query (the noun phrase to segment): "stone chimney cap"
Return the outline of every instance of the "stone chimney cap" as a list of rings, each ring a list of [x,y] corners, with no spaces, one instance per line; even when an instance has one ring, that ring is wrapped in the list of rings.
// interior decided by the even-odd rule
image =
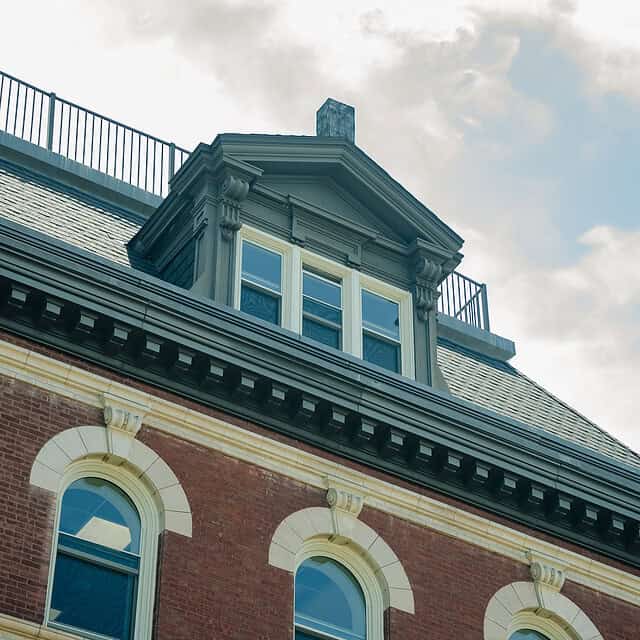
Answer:
[[[355,110],[352,106],[342,103],[331,98],[328,98],[316,113],[316,135],[322,137],[335,137],[346,138],[350,143],[355,143]]]

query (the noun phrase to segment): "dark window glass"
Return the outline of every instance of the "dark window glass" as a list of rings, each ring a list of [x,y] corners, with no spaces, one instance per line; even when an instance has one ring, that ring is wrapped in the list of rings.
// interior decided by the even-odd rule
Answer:
[[[304,270],[303,275],[303,325],[302,329],[303,335],[332,347],[340,349],[342,345],[342,290],[341,285]]]
[[[126,573],[117,571],[58,552],[56,560],[54,584],[49,619],[53,623],[92,632],[119,639],[127,639],[131,637],[130,631],[135,589],[136,576]]]
[[[274,324],[280,324],[281,306],[282,271],[282,255],[263,248],[250,242],[244,241],[242,247],[242,275],[240,303],[241,310],[254,316]]]
[[[527,629],[523,629],[517,631],[510,636],[509,640],[549,640],[548,637],[539,632],[532,630]]]
[[[295,587],[295,610],[296,640],[305,640],[313,638],[328,636],[345,640],[364,640],[366,636],[366,606],[363,592],[353,575],[340,564],[326,557],[315,557],[307,560],[300,566],[296,574]]]
[[[389,341],[375,335],[365,332],[363,335],[363,360],[373,363],[397,373],[400,373],[400,345]]]
[[[141,532],[139,514],[130,499],[113,484],[99,478],[81,478],[69,486],[62,499],[49,621],[50,625],[90,632],[121,640],[130,640],[132,635],[139,567],[140,536]]]
[[[274,324],[280,324],[280,298],[269,293],[252,287],[252,286],[243,283],[241,291],[241,301],[240,306],[241,310],[256,317]]]
[[[363,358],[363,359],[395,372],[401,372],[401,354],[399,320],[399,305],[392,301],[362,289]]]

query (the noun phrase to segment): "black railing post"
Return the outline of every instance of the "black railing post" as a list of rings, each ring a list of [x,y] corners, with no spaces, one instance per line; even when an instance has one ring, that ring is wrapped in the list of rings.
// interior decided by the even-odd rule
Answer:
[[[49,95],[49,108],[48,112],[47,135],[47,139],[46,146],[47,150],[52,151],[53,149],[54,122],[55,116],[55,110],[56,94],[52,91]]]
[[[488,299],[487,292],[487,288],[486,284],[482,284],[480,289],[482,304],[482,315],[483,329],[488,332],[490,331],[489,316]]]
[[[174,143],[170,143],[169,146],[168,170],[168,178],[169,180],[174,176],[175,172],[175,157],[176,147]]]

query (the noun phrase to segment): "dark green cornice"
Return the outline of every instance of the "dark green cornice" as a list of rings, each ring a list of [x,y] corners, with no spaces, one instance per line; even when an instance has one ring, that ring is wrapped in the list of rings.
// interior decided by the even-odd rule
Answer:
[[[640,522],[639,470],[543,431],[509,419],[318,344],[138,272],[121,267],[17,225],[1,221],[0,226],[0,327],[75,355],[122,374],[163,388],[414,483],[439,492],[640,567]]]

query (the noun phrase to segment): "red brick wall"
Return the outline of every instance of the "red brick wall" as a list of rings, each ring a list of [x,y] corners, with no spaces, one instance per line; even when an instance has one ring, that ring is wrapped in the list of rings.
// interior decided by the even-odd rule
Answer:
[[[326,505],[323,492],[254,466],[144,427],[139,438],[161,455],[178,476],[188,496],[193,513],[193,539],[170,533],[163,534],[155,637],[159,640],[210,638],[225,640],[292,638],[292,575],[268,565],[269,540],[280,521],[297,509]],[[20,382],[0,377],[0,612],[39,622],[43,616],[54,513],[54,496],[29,485],[29,469],[40,447],[57,432],[78,425],[102,423],[99,411]],[[391,610],[387,620],[388,638],[443,640],[482,639],[483,613],[491,596],[506,583],[528,579],[527,566],[366,507],[360,517],[381,534],[401,559],[415,592],[416,615]],[[562,591],[585,611],[608,640],[636,640],[640,626],[640,609],[569,582]]]

